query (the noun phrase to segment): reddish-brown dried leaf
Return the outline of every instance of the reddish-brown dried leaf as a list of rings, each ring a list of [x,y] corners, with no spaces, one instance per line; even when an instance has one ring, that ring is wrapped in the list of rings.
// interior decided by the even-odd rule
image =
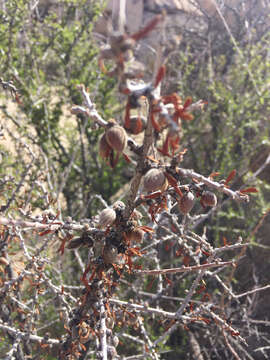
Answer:
[[[140,226],[139,228],[143,230],[144,232],[153,233],[154,231],[151,227],[145,226]]]
[[[159,69],[159,70],[156,77],[154,87],[157,87],[161,81],[164,77],[166,72],[166,68],[165,65],[162,65]]]
[[[156,279],[157,278],[153,278],[147,286],[147,291],[150,291],[151,290],[154,283]]]
[[[190,96],[185,99],[185,104],[184,102],[183,108],[185,109],[191,105],[192,101],[192,97]]]
[[[217,176],[221,174],[218,172],[214,172],[210,174],[209,177],[211,179],[212,179]]]
[[[202,251],[201,249],[202,253],[208,257],[211,255],[210,253],[202,249]]]
[[[248,188],[245,189],[241,190],[240,189],[240,193],[244,194],[249,193],[257,193],[258,191],[256,188],[252,187]]]
[[[142,198],[146,199],[152,199],[160,197],[162,195],[161,191],[157,191],[153,193],[152,194],[146,195]]]
[[[227,186],[230,181],[235,177],[236,173],[236,169],[235,169],[233,170],[232,170],[225,181],[224,185]]]
[[[162,131],[161,130],[161,129],[158,123],[156,122],[155,117],[153,113],[152,111],[150,117],[153,128],[158,132]]]
[[[155,28],[155,27],[158,23],[159,22],[163,19],[163,17],[162,15],[158,15],[152,19],[144,28],[137,32],[132,35],[131,34],[131,38],[137,41],[144,37]]]
[[[129,102],[128,100],[126,107],[125,115],[124,128],[129,129],[130,129],[130,109],[131,107]]]
[[[230,331],[231,335],[234,337],[241,335],[240,334],[240,332],[236,331]]]
[[[122,153],[123,158],[124,158],[127,163],[131,163],[131,159],[128,157],[129,156],[124,153]]]
[[[172,285],[172,281],[166,276],[165,275],[165,279],[170,286]]]
[[[40,233],[39,232],[39,236],[44,236],[48,234],[54,232],[51,230],[46,230],[44,231]]]
[[[166,172],[164,173],[169,183],[172,187],[174,187],[175,190],[180,197],[184,196],[183,195],[183,194],[179,188],[178,189],[177,181],[174,177]]]

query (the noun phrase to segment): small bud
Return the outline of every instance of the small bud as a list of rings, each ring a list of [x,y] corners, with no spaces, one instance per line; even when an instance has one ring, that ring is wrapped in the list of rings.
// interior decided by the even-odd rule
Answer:
[[[107,129],[105,133],[106,139],[107,142],[112,149],[117,151],[121,153],[124,149],[126,145],[127,141],[127,136],[125,131],[124,128],[118,125],[113,125]]]
[[[116,218],[116,214],[114,210],[110,208],[106,208],[100,213],[99,218],[99,227],[101,228],[105,228],[113,224]]]
[[[194,205],[194,197],[193,193],[189,191],[185,194],[181,198],[179,202],[179,208],[181,212],[181,213],[185,215],[191,211]]]
[[[143,183],[144,189],[145,191],[150,192],[154,192],[158,190],[165,190],[167,183],[166,178],[162,170],[160,169],[152,168],[154,169],[151,169],[145,174]]]
[[[205,207],[209,206],[212,207],[216,206],[217,204],[217,199],[216,195],[212,192],[208,191],[204,191],[201,197],[201,204]]]

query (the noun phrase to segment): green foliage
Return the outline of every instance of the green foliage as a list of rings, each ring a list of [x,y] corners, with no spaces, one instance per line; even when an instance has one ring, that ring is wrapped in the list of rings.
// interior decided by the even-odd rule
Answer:
[[[183,146],[189,149],[184,161],[184,165],[188,166],[205,175],[219,171],[221,177],[226,178],[232,169],[237,169],[236,180],[237,188],[249,181],[250,176],[246,176],[250,163],[250,159],[262,141],[269,138],[269,72],[270,62],[266,52],[269,47],[269,34],[266,34],[259,42],[241,47],[242,58],[232,45],[222,48],[218,55],[211,58],[207,55],[203,58],[195,56],[192,47],[188,44],[180,53],[179,66],[182,80],[179,84],[179,90],[183,96],[191,95],[197,100],[202,98],[208,102],[206,110],[192,121],[183,123],[184,130]],[[224,203],[223,210],[212,216],[209,225],[214,229],[213,238],[216,242],[220,242],[222,234],[234,238],[241,234],[245,238],[258,220],[258,212],[261,207],[257,200],[261,195],[252,195],[252,206],[239,206],[235,203],[228,205]],[[265,184],[255,179],[251,185],[263,191]],[[247,216],[250,221],[248,230],[244,225]]]
[[[6,80],[15,78],[15,83],[21,94],[22,104],[21,109],[25,115],[24,124],[17,131],[26,134],[29,130],[29,126],[35,130],[35,142],[40,145],[48,159],[58,164],[56,185],[64,194],[69,215],[79,215],[78,206],[79,197],[87,202],[79,205],[81,209],[89,205],[89,197],[91,193],[102,193],[106,200],[124,183],[120,172],[124,163],[120,163],[114,171],[115,176],[112,181],[111,171],[106,164],[99,165],[96,158],[98,138],[101,132],[92,131],[92,124],[79,117],[73,118],[71,127],[67,115],[72,104],[82,104],[76,85],[82,83],[90,87],[97,107],[106,119],[113,116],[112,110],[117,100],[113,91],[115,80],[103,76],[97,68],[97,58],[98,48],[92,34],[93,25],[103,7],[97,2],[82,0],[73,1],[68,0],[50,7],[46,16],[40,18],[34,13],[29,12],[30,1],[16,1],[8,3],[6,12],[0,15],[5,20],[0,27],[0,47],[2,55],[0,62],[0,70]],[[87,215],[96,212],[96,205],[93,201],[87,211]],[[62,185],[62,176],[64,172],[66,182]],[[83,189],[83,194],[78,193],[77,188]]]

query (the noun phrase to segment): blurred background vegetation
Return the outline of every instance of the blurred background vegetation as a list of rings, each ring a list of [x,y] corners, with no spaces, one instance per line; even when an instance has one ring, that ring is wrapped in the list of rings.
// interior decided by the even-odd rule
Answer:
[[[0,140],[2,183],[7,176],[14,178],[16,186],[22,189],[19,196],[12,200],[13,188],[5,188],[2,211],[16,216],[19,207],[46,209],[47,205],[39,195],[37,182],[45,181],[53,196],[51,203],[55,209],[61,209],[63,217],[69,216],[77,220],[93,216],[105,206],[96,195],[102,194],[103,199],[110,203],[110,198],[130,180],[133,170],[122,160],[113,171],[98,158],[97,144],[101,132],[83,117],[69,114],[71,106],[83,102],[75,85],[82,83],[88,87],[98,110],[106,120],[117,115],[119,120],[123,106],[119,97],[115,80],[102,74],[96,64],[100,44],[106,43],[106,38],[95,31],[94,24],[106,7],[106,2],[85,0],[39,1],[14,0],[10,1],[0,0],[0,74],[4,81],[13,80],[21,95],[21,104],[16,103],[4,88],[0,93],[0,118],[2,129],[2,143]],[[260,192],[246,205],[226,201],[225,197],[219,199],[220,206],[196,226],[199,232],[205,227],[209,238],[215,245],[222,244],[224,236],[233,243],[240,235],[245,239],[250,236],[255,244],[241,259],[244,266],[235,275],[235,281],[239,292],[252,287],[256,282],[262,285],[269,283],[270,277],[269,259],[270,251],[269,236],[270,230],[269,215],[257,232],[251,235],[256,226],[269,207],[270,191],[270,163],[255,175],[270,153],[270,54],[269,11],[256,12],[256,1],[245,0],[246,7],[245,14],[241,13],[240,8],[230,6],[231,11],[237,19],[237,29],[232,21],[229,34],[223,23],[204,9],[201,16],[201,27],[193,28],[173,21],[174,32],[181,34],[181,41],[177,43],[167,58],[167,76],[164,91],[168,92],[177,91],[183,97],[190,95],[196,100],[205,99],[208,104],[203,114],[198,114],[193,121],[184,124],[183,146],[189,149],[182,165],[205,175],[220,171],[219,179],[227,176],[234,168],[238,172],[231,185],[234,190],[242,186],[255,186]],[[254,313],[258,319],[265,319],[266,313],[270,313],[270,292],[265,292],[259,296]],[[175,359],[179,359],[182,351],[186,352],[183,335],[181,350],[176,351]],[[25,144],[32,144],[37,156],[32,157]],[[187,287],[183,285],[172,295],[181,296]],[[173,347],[180,343],[172,336],[169,343]],[[153,8],[148,9],[146,0],[145,11],[154,12]],[[66,275],[72,274],[74,270],[68,270]],[[186,18],[193,17],[188,12]]]

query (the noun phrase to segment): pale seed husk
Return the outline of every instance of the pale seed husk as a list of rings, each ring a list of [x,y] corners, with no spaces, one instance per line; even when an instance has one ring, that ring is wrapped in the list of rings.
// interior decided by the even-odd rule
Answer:
[[[193,193],[190,191],[183,195],[179,201],[179,208],[181,212],[181,213],[185,215],[191,211],[194,205],[194,197]]]
[[[116,210],[124,210],[125,208],[125,204],[121,201],[119,200],[115,202],[112,206],[113,209]]]
[[[166,178],[162,170],[154,168],[155,169],[151,169],[144,175],[143,186],[145,191],[150,192],[154,192],[159,190],[163,190],[167,183]]]
[[[116,214],[114,210],[110,208],[106,208],[100,213],[99,218],[99,224],[98,224],[100,228],[105,228],[113,224],[116,218]]]
[[[105,134],[108,145],[114,150],[121,153],[124,149],[126,145],[127,141],[127,136],[124,128],[118,125],[114,125],[112,126],[106,130]]]

